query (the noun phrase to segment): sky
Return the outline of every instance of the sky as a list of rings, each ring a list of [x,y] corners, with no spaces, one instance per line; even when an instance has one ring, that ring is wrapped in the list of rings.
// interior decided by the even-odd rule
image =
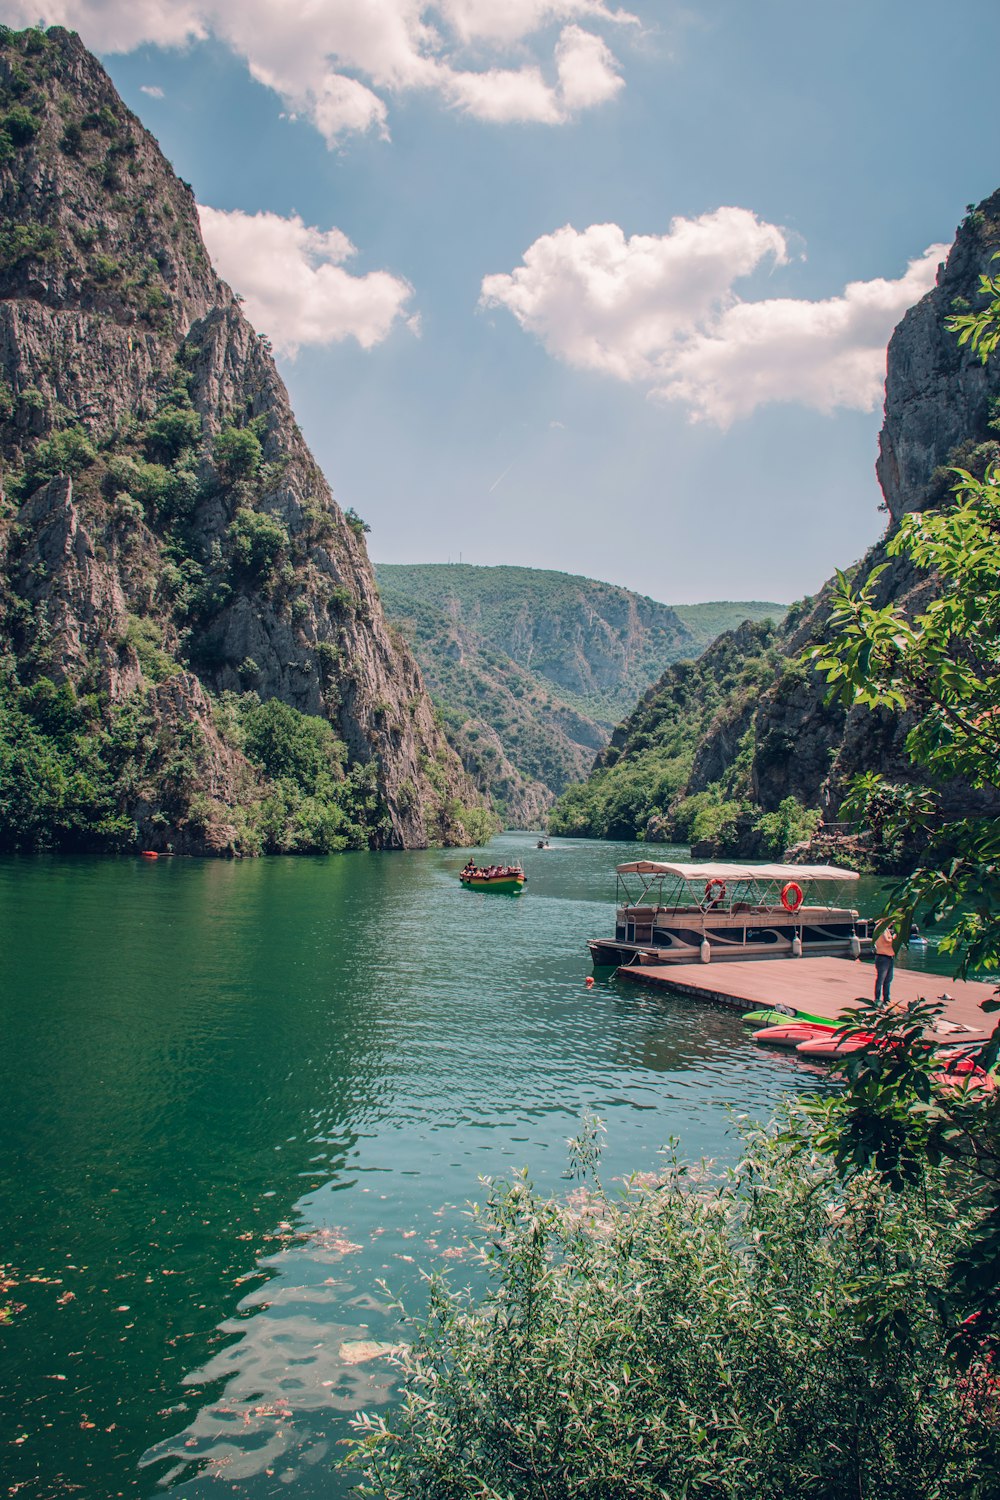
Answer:
[[[885,527],[874,473],[888,337],[906,309],[929,289],[966,208],[1000,187],[1000,120],[994,107],[1000,4],[988,0],[774,0],[219,0],[0,0],[0,17],[10,24],[59,23],[78,30],[196,196],[211,256],[258,329],[270,336],[301,427],[339,500],[370,524],[369,553],[379,562],[509,563],[587,574],[671,603],[733,597],[793,601],[859,556]]]

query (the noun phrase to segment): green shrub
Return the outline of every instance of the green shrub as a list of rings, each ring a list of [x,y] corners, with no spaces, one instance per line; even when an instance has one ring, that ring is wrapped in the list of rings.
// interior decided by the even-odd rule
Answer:
[[[145,445],[149,458],[169,465],[200,444],[202,433],[201,418],[193,409],[170,405],[160,411],[145,430]]]
[[[488,1184],[487,1201],[475,1211],[476,1243],[489,1281],[485,1290],[456,1290],[441,1276],[430,1280],[428,1310],[403,1348],[404,1404],[392,1417],[362,1413],[346,1465],[365,1474],[363,1493],[393,1500],[739,1500],[901,1500],[958,1495],[977,1500],[994,1496],[1000,1437],[993,1396],[981,1401],[949,1355],[939,1300],[941,1271],[969,1233],[970,1215],[955,1212],[945,1173],[931,1174],[897,1195],[866,1172],[844,1185],[830,1159],[817,1152],[815,1126],[793,1111],[767,1130],[744,1130],[744,1155],[736,1170],[710,1179],[674,1160],[652,1180],[634,1180],[615,1198],[594,1182],[566,1202],[540,1196],[523,1173],[510,1183]],[[574,1149],[583,1166],[594,1154],[586,1136]]]
[[[51,258],[56,252],[58,243],[56,231],[48,226],[16,224],[0,231],[0,270],[12,270],[27,260],[37,259],[44,260]]]
[[[30,143],[37,135],[40,128],[40,122],[32,112],[23,106],[16,106],[0,119],[0,128],[15,146],[22,147]]]
[[[240,721],[243,729],[245,753],[273,779],[290,779],[301,791],[314,792],[319,778],[324,774],[340,776],[347,751],[326,720],[305,715],[276,698],[262,703],[252,694],[240,704]]]
[[[347,524],[352,531],[359,539],[371,531],[371,527],[363,520],[353,507],[344,511],[344,518]]]
[[[724,846],[733,842],[737,835],[740,823],[750,811],[749,803],[725,799],[716,787],[683,798],[673,809],[672,816],[675,836],[683,842],[708,842]]]
[[[384,812],[377,785],[376,765],[354,765],[345,775],[346,747],[325,719],[303,714],[277,699],[262,703],[255,693],[246,693],[241,697],[225,696],[222,713],[234,717],[243,740],[244,754],[269,778],[263,798],[254,814],[254,827],[265,852],[335,852],[344,848],[365,848],[380,827]]]
[[[21,688],[7,667],[0,667],[0,850],[68,849],[119,849],[135,841],[135,826],[122,810],[115,779],[123,763],[124,740],[104,735],[91,716],[93,706],[78,699],[72,688],[43,678],[29,688]]]
[[[222,429],[215,439],[213,446],[213,457],[220,474],[228,483],[241,479],[252,479],[259,469],[262,457],[262,448],[258,435],[249,427],[240,428],[229,426]]]
[[[107,460],[102,486],[106,495],[110,499],[121,493],[132,492],[138,481],[138,468],[136,462],[130,457],[120,454],[113,454]]]
[[[179,671],[179,666],[163,648],[163,628],[154,620],[130,615],[126,632],[126,640],[135,651],[144,675],[152,682],[162,682]]]
[[[227,532],[234,566],[250,577],[261,581],[269,577],[279,556],[288,545],[288,534],[282,522],[272,515],[241,508],[237,512]]]
[[[72,156],[78,156],[82,150],[83,140],[83,132],[78,122],[70,122],[66,127],[59,141],[60,149],[66,154]]]
[[[76,476],[96,460],[96,450],[87,436],[79,429],[71,428],[53,434],[39,443],[27,458],[21,493],[29,494],[58,475]]]
[[[794,845],[811,839],[822,819],[820,809],[807,809],[793,796],[787,796],[775,812],[760,814],[753,826],[762,837],[763,851],[769,857],[780,858],[786,849]]]
[[[157,514],[161,511],[170,493],[172,478],[171,472],[161,464],[135,461],[135,477],[131,486],[132,491],[150,512]]]
[[[117,279],[121,273],[121,266],[114,258],[104,254],[98,254],[90,261],[90,270],[95,280],[103,285]]]

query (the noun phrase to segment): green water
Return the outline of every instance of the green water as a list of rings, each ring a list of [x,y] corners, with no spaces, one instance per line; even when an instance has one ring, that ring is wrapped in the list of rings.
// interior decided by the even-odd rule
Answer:
[[[763,1114],[785,1093],[828,1086],[823,1076],[756,1047],[733,1013],[606,980],[587,991],[587,937],[613,930],[614,865],[635,847],[566,841],[540,853],[527,835],[495,840],[494,858],[524,858],[529,890],[520,898],[465,892],[455,879],[466,855],[445,851],[245,862],[0,860],[0,1073],[3,1085],[3,1151],[0,1157],[0,1258],[17,1284],[5,1296],[25,1306],[0,1334],[0,1479],[3,1493],[39,1500],[65,1496],[343,1496],[348,1483],[330,1470],[351,1412],[392,1402],[393,1368],[383,1358],[352,1364],[359,1340],[391,1341],[399,1330],[377,1281],[419,1306],[421,1270],[448,1264],[463,1275],[464,1205],[478,1193],[477,1177],[528,1165],[539,1182],[561,1184],[566,1140],[588,1108],[608,1121],[607,1173],[650,1168],[672,1134],[691,1156],[733,1154],[728,1107]]]

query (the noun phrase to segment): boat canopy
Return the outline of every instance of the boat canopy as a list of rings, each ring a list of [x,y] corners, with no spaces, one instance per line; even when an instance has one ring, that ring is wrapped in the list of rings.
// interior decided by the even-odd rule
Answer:
[[[858,872],[829,865],[800,865],[766,864],[743,865],[723,863],[687,864],[641,860],[616,866],[618,875],[633,874],[652,876],[666,876],[685,881],[696,882],[720,881],[728,883],[769,881],[816,882],[828,881],[833,882],[855,881],[860,878]]]

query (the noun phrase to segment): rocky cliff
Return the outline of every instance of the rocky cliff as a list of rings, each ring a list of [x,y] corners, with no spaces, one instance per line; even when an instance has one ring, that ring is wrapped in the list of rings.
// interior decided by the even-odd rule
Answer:
[[[671,666],[616,731],[585,786],[566,795],[554,811],[552,827],[561,832],[691,839],[719,852],[748,856],[780,853],[786,843],[809,836],[819,819],[835,823],[849,783],[857,773],[873,768],[900,782],[919,778],[905,751],[908,716],[826,703],[824,686],[798,659],[805,646],[825,639],[829,630],[828,588],[792,607],[777,631],[767,637],[746,629],[721,637],[692,668]],[[884,419],[876,468],[889,518],[889,533],[850,570],[858,584],[888,560],[876,586],[879,603],[896,602],[912,615],[930,601],[935,584],[903,558],[887,559],[885,542],[904,513],[942,503],[950,492],[952,466],[964,467],[980,478],[989,464],[1000,459],[1000,364],[985,366],[958,342],[946,319],[979,304],[979,277],[996,271],[991,259],[1000,246],[999,193],[969,211],[934,289],[906,314],[889,344]],[[947,801],[955,815],[982,810],[981,799],[959,784],[948,789]]]
[[[126,710],[143,721],[143,743],[129,739],[128,772],[102,784],[118,840],[197,851],[342,846],[343,842],[417,847],[482,831],[483,804],[442,736],[414,661],[383,617],[358,518],[338,506],[299,432],[266,340],[255,332],[206,256],[193,197],[75,34],[56,28],[1,35],[0,49],[0,453],[4,474],[0,546],[0,635],[6,702],[58,756],[87,735],[114,739]],[[40,842],[20,836],[16,758],[0,753],[0,842]],[[75,715],[61,742],[39,707],[53,684]],[[265,732],[258,708],[285,705],[270,711]]]

